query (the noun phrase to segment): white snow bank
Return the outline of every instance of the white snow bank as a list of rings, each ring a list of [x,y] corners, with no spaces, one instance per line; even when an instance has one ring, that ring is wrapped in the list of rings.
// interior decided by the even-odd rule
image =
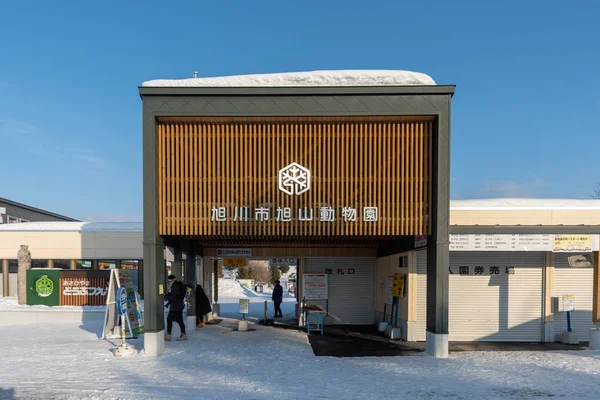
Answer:
[[[331,70],[329,71],[295,72],[287,73],[257,74],[218,77],[179,79],[153,80],[144,82],[142,86],[147,87],[307,87],[330,86],[334,87],[345,86],[404,86],[427,85],[437,85],[430,76],[418,72],[398,70]]]
[[[522,198],[502,198],[498,199],[482,199],[460,200],[452,200],[450,203],[451,210],[547,210],[600,210],[600,200],[560,199],[544,199]]]
[[[43,305],[18,305],[18,297],[0,297],[0,311],[45,311],[52,312],[75,311],[104,311],[106,306],[55,306],[51,307]],[[135,293],[142,313],[144,310],[144,301],[140,298],[138,293]]]
[[[230,279],[218,279],[219,294],[219,298],[224,297],[238,298],[243,298],[247,297],[246,293],[241,285],[238,281]]]
[[[46,311],[50,312],[73,311],[94,311],[103,310],[106,308],[103,306],[57,306],[51,307],[43,305],[18,305],[18,297],[0,297],[0,310],[23,311]]]

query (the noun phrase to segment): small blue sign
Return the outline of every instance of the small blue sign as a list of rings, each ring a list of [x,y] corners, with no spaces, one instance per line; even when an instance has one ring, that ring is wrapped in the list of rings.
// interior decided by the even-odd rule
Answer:
[[[117,296],[117,303],[119,315],[123,315],[127,313],[128,296],[126,290],[123,286],[118,289]]]

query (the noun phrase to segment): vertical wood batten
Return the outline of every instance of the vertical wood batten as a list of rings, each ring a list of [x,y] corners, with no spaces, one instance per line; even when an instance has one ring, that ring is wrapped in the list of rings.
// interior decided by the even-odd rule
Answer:
[[[372,123],[361,121],[339,121],[329,122],[285,120],[218,123],[210,120],[206,122],[157,122],[158,213],[160,234],[230,238],[231,237],[330,237],[335,236],[388,237],[429,233],[431,229],[430,206],[431,198],[432,122],[403,122],[383,120]],[[311,170],[312,177],[311,190],[299,196],[290,196],[278,190],[278,170],[295,161]],[[232,221],[237,207],[249,206],[249,218],[254,219],[253,209],[263,205],[270,206],[269,220],[265,223]],[[313,208],[313,221],[277,223],[277,207],[290,207],[295,218],[304,206]],[[210,221],[212,206],[227,208],[227,222]],[[357,211],[357,222],[343,223],[342,207],[354,207]],[[320,206],[335,209],[335,222],[320,221]],[[364,221],[364,207],[378,207],[378,223]]]

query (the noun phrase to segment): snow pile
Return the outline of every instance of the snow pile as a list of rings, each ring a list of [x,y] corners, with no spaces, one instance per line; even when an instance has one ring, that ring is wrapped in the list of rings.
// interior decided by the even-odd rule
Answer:
[[[244,289],[238,281],[230,279],[219,279],[218,282],[219,294],[219,298],[243,298],[247,297],[246,291]]]
[[[27,305],[18,305],[18,297],[0,297],[0,311],[47,311],[51,312],[72,311],[104,311],[105,306],[55,306],[51,307],[43,305],[35,305],[31,306]]]
[[[116,399],[276,399],[280,400],[295,399],[520,399],[597,399],[600,382],[600,353],[589,351],[505,352],[452,352],[449,359],[436,359],[424,356],[345,358],[315,357],[304,332],[252,325],[256,331],[236,332],[237,321],[224,320],[221,324],[188,331],[188,342],[165,342],[165,354],[158,358],[147,357],[142,353],[132,358],[118,359],[110,353],[113,343],[98,339],[102,324],[86,322],[81,324],[48,324],[36,326],[13,326],[0,329],[0,342],[7,344],[1,349],[4,362],[0,363],[0,398],[31,399]],[[143,338],[127,341],[138,349],[143,349]],[[60,379],[56,378],[60,367]]]
[[[142,86],[147,87],[315,87],[326,86],[337,87],[344,86],[348,87],[367,86],[401,86],[436,85],[435,81],[426,74],[417,72],[398,70],[331,70],[329,71],[319,71],[242,75],[219,77],[161,80],[152,80],[144,82]]]
[[[600,210],[600,200],[560,199],[544,199],[522,198],[502,198],[498,199],[484,199],[462,200],[452,200],[450,203],[451,210],[544,210]]]
[[[43,305],[18,305],[18,297],[0,297],[0,311],[45,311],[52,312],[75,311],[92,311],[97,312],[101,311],[104,312],[106,306],[53,306],[51,307]],[[144,300],[141,299],[140,295],[136,292],[137,301],[142,312],[144,311]]]

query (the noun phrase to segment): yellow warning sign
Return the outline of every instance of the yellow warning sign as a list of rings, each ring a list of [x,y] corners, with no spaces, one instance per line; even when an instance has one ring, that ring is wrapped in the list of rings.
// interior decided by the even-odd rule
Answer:
[[[246,258],[224,258],[223,261],[223,266],[226,267],[245,267],[246,265]]]
[[[404,297],[405,278],[405,274],[395,274],[393,278],[392,289],[392,296],[397,297]]]

